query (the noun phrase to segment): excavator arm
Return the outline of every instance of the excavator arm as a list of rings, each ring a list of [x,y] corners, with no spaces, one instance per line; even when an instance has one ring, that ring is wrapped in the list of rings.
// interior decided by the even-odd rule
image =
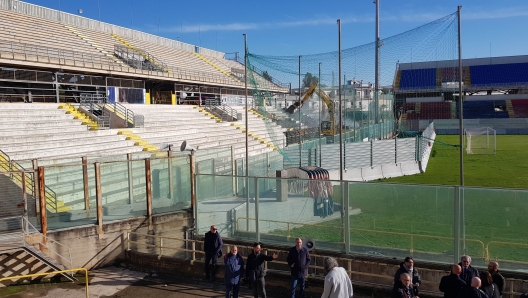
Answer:
[[[300,108],[313,94],[317,86],[317,84],[314,84],[306,91],[301,95],[303,97],[298,101],[297,101],[284,110],[285,111],[290,114],[293,114],[297,108]]]
[[[334,112],[335,112],[333,100],[323,91],[319,91],[317,88],[317,84],[314,84],[306,91],[301,95],[302,98],[283,110],[288,113],[292,114],[305,103],[308,99],[312,97],[314,93],[320,97],[322,101],[327,107],[329,115],[329,121],[324,121],[320,124],[321,126],[321,131],[323,135],[334,135],[337,133],[336,129],[336,125]]]

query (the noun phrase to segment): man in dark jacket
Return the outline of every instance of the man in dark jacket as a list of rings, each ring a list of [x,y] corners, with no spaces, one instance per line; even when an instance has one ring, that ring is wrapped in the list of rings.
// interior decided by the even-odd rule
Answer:
[[[302,246],[302,238],[296,238],[296,246],[292,247],[289,251],[287,259],[287,262],[290,267],[291,273],[291,298],[295,298],[297,284],[299,284],[300,289],[297,297],[302,298],[304,294],[305,282],[305,276],[307,276],[307,271],[310,264],[310,256],[309,252],[306,247]]]
[[[217,231],[216,225],[212,225],[209,232],[205,233],[204,243],[205,261],[205,271],[206,277],[205,275],[206,280],[214,281],[216,273],[217,268],[216,261],[217,263],[217,258],[221,256],[222,254],[223,241],[220,235]],[[210,275],[209,268],[209,262],[213,263],[212,264],[212,275]]]
[[[414,291],[411,283],[412,281],[410,274],[406,273],[402,273],[400,277],[399,281],[394,284],[391,296],[391,298],[420,298],[414,294]]]
[[[497,286],[501,297],[504,290],[505,281],[504,277],[500,274],[498,270],[499,266],[498,262],[494,261],[491,261],[488,265],[488,270],[489,272],[492,276],[493,284],[494,282]]]
[[[259,287],[260,289],[261,297],[266,298],[265,283],[264,261],[272,261],[278,258],[278,254],[274,253],[272,256],[268,256],[261,253],[261,243],[253,243],[253,251],[248,257],[246,263],[246,277],[249,281],[251,286],[253,289],[253,294],[254,298],[258,298]]]
[[[244,273],[244,262],[242,257],[238,253],[237,246],[233,246],[230,253],[229,253],[224,256],[225,272],[226,298],[230,298],[231,292],[233,298],[238,298],[238,296],[240,285],[240,280]]]
[[[417,296],[418,294],[418,288],[421,284],[421,279],[418,271],[414,266],[414,262],[412,257],[405,257],[404,262],[400,263],[400,267],[396,272],[394,278],[394,283],[400,282],[400,278],[403,273],[408,273],[411,277],[414,294]]]
[[[453,265],[451,269],[451,274],[447,276],[442,277],[439,287],[439,291],[444,292],[444,298],[457,298],[460,291],[467,286],[466,282],[460,278],[460,274],[462,271],[461,266],[457,265]]]
[[[471,285],[472,279],[474,277],[479,277],[479,275],[478,270],[470,265],[471,263],[471,257],[467,255],[465,255],[461,257],[461,262],[458,264],[460,265],[462,269],[462,274],[461,272],[460,276],[466,283],[468,287]]]
[[[488,298],[487,294],[483,292],[483,291],[479,289],[481,285],[481,281],[479,277],[473,277],[470,284],[470,287],[466,287],[460,291],[459,295],[458,293],[458,298]]]

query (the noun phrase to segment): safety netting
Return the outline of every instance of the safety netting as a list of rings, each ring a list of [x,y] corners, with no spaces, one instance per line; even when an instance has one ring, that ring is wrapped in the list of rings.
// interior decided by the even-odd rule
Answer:
[[[341,86],[339,80],[338,51],[324,53],[293,56],[275,56],[252,53],[249,45],[246,49],[246,64],[248,72],[248,87],[251,91],[254,112],[265,118],[268,136],[279,152],[288,160],[299,158],[299,150],[291,148],[338,142],[340,129],[344,142],[353,142],[394,137],[400,131],[408,131],[407,118],[420,117],[420,113],[449,118],[453,117],[453,99],[458,87],[458,21],[456,12],[413,29],[387,38],[379,38],[379,86],[375,85],[375,60],[376,46],[375,42],[341,50]],[[282,87],[288,86],[286,93],[270,92],[266,84],[280,82]],[[342,31],[342,39],[353,39],[355,33]],[[428,104],[414,104],[424,101]]]

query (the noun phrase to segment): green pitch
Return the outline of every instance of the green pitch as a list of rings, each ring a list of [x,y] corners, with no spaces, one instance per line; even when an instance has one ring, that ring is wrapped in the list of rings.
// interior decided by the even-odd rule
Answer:
[[[433,261],[444,261],[453,256],[454,194],[454,185],[459,185],[459,149],[448,144],[458,144],[458,136],[438,136],[425,174],[380,180],[370,183],[349,183],[349,198],[351,207],[361,209],[361,214],[350,216],[351,244],[360,247],[369,246],[375,251],[384,251],[384,249],[400,249],[411,254],[420,254]],[[489,259],[528,262],[528,241],[525,230],[528,225],[528,191],[524,189],[528,187],[527,173],[528,163],[528,136],[507,136],[499,135],[497,139],[497,155],[464,155],[465,177],[465,186],[480,186],[465,189],[463,214],[465,225],[465,253],[469,254],[481,265]],[[292,230],[291,235],[297,237],[311,237],[317,240],[333,242],[342,242],[342,220],[333,220],[317,226],[301,226]],[[340,198],[339,188],[335,187],[334,198]],[[284,234],[287,232],[276,230],[275,234]]]

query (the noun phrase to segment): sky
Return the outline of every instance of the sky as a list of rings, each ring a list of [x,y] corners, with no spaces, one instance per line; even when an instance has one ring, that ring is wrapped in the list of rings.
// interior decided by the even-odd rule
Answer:
[[[375,5],[372,0],[328,0],[238,1],[231,0],[219,1],[204,0],[200,1],[162,0],[27,0],[26,2],[78,15],[82,8],[82,16],[125,27],[173,39],[226,53],[244,52],[243,33],[247,34],[249,52],[262,55],[283,56],[304,55],[336,51],[338,46],[337,19],[341,19],[341,48],[345,49],[373,42],[375,37]],[[481,0],[436,1],[428,0],[380,0],[380,33],[381,39],[412,29],[452,13],[461,5],[462,49],[463,58],[468,58],[523,55],[528,53],[528,0],[503,0],[499,1]]]

